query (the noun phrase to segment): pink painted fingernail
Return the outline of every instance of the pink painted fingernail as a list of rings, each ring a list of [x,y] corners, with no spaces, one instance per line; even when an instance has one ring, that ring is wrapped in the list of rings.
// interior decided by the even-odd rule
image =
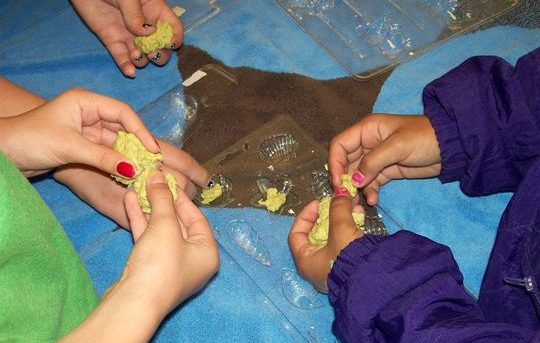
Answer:
[[[353,184],[357,187],[359,187],[365,179],[365,176],[359,171],[355,171],[352,176],[352,180]]]
[[[117,165],[116,169],[118,173],[119,174],[127,178],[132,178],[136,175],[135,169],[133,165],[127,162],[119,162]]]
[[[334,197],[347,196],[349,195],[347,188],[343,187],[337,187],[334,191]]]

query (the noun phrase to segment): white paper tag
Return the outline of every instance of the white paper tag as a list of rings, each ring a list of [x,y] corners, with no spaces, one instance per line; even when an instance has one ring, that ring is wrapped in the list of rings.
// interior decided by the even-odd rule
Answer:
[[[203,71],[199,70],[195,71],[190,77],[182,82],[182,84],[184,87],[188,87],[195,83],[208,74]]]

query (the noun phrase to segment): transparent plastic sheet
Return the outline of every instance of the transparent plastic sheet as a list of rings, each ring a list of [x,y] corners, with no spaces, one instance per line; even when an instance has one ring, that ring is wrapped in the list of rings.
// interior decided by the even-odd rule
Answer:
[[[247,287],[232,282],[228,287],[242,287],[246,297],[237,301],[253,301],[259,304],[261,311],[256,316],[269,316],[267,321],[276,323],[275,330],[295,342],[337,342],[330,329],[334,316],[326,295],[317,292],[310,283],[303,279],[297,272],[288,247],[287,238],[295,214],[310,200],[333,193],[326,168],[327,151],[315,141],[288,115],[282,114],[256,130],[247,134],[212,158],[204,166],[214,173],[213,181],[224,185],[225,193],[222,199],[202,208],[213,226],[215,236],[222,250],[251,281],[254,286]],[[186,87],[177,86],[142,108],[139,113],[152,132],[180,146],[186,128],[192,125],[190,132],[194,133],[202,118],[198,117],[195,110],[211,106],[223,99],[223,89],[242,82],[216,65],[207,65],[200,68],[206,75],[189,86],[205,89],[197,99],[188,95]],[[258,202],[269,187],[274,187],[288,194],[288,202],[277,212],[240,208],[226,211],[222,207],[261,207]],[[391,231],[399,229],[399,225],[386,218],[383,213],[382,220]]]
[[[237,0],[167,0],[167,2],[173,10],[179,11],[176,8],[182,9],[180,17],[184,26],[184,32],[187,33],[210,20],[224,11],[224,9]]]
[[[521,0],[382,0],[378,1],[364,0],[276,0],[296,22],[307,33],[352,75],[361,80],[375,76],[398,64],[415,57],[449,38],[469,31],[504,13],[519,3]]]
[[[275,320],[281,320],[286,319],[278,329],[297,332],[301,334],[303,340],[307,342],[338,342],[330,330],[334,318],[333,310],[329,303],[327,295],[318,293],[309,282],[300,277],[296,269],[288,247],[287,238],[293,218],[286,216],[275,216],[263,211],[256,211],[246,209],[226,210],[219,208],[206,208],[205,211],[214,226],[214,234],[220,245],[235,261],[238,265],[252,280],[267,297],[269,302],[276,309]],[[238,236],[230,233],[240,222],[242,226],[249,226],[249,230],[257,231],[248,245],[254,245],[246,250],[244,241],[239,245]],[[383,220],[390,232],[402,229],[400,225],[379,209]],[[243,239],[246,235],[240,235]]]

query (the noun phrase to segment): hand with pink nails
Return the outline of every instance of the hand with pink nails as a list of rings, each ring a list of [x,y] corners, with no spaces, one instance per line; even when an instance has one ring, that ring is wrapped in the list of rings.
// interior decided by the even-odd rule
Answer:
[[[313,201],[306,206],[298,215],[290,231],[288,239],[290,249],[296,264],[298,271],[302,277],[309,281],[321,292],[327,292],[327,286],[326,281],[332,265],[342,249],[346,247],[349,243],[363,236],[363,230],[358,230],[351,213],[353,212],[363,212],[361,205],[355,205],[347,189],[343,187],[337,187],[334,192],[334,197],[331,201],[330,210],[330,224],[327,244],[323,245],[315,245],[311,244],[308,238],[309,233],[317,221],[319,202],[318,200]]]
[[[184,30],[180,20],[164,0],[70,0],[74,7],[88,26],[98,37],[108,50],[123,74],[134,79],[136,75],[136,69],[146,66],[149,60],[158,65],[163,65],[167,63],[173,50],[179,48],[182,43]],[[147,36],[155,32],[157,20],[162,20],[171,24],[173,31],[173,39],[170,46],[145,55],[135,46],[134,41],[135,36]]]
[[[439,175],[441,167],[441,160],[439,147],[434,130],[428,118],[420,115],[409,116],[403,115],[371,114],[338,135],[331,142],[329,152],[329,167],[332,177],[333,184],[338,187],[341,183],[341,174],[348,173],[352,176],[353,184],[362,189],[369,205],[375,205],[378,201],[378,194],[381,186],[393,179],[433,177]]]

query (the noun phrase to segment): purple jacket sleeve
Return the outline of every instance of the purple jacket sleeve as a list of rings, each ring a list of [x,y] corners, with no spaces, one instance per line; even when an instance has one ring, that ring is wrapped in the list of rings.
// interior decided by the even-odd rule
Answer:
[[[486,322],[474,299],[465,292],[462,283],[462,276],[448,248],[408,231],[400,231],[389,237],[366,236],[353,242],[340,253],[328,278],[329,298],[335,312],[333,330],[342,342],[477,342],[496,343],[533,342],[533,332],[513,325]]]
[[[458,67],[428,85],[424,90],[423,98],[425,114],[429,117],[436,132],[441,150],[442,162],[441,181],[446,182],[459,180],[462,190],[469,195],[483,195],[506,191],[514,191],[534,159],[540,155],[540,47],[519,59],[515,68],[500,58],[485,56],[471,58]]]

